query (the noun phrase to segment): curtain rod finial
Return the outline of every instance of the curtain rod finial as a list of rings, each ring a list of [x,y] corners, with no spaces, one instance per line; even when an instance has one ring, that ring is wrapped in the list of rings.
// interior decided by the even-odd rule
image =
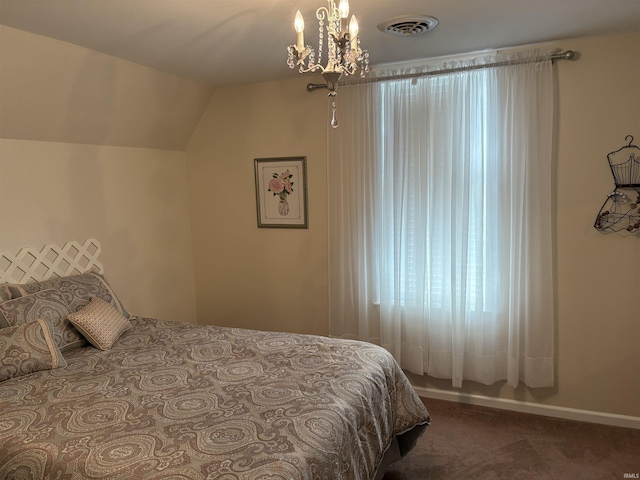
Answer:
[[[574,59],[575,55],[575,52],[572,50],[567,50],[561,54],[563,59],[567,60],[571,60]]]

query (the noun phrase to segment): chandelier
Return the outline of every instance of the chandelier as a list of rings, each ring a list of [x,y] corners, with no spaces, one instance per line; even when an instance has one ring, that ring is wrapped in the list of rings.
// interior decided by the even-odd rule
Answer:
[[[369,55],[367,51],[360,48],[360,39],[358,35],[358,23],[354,14],[346,26],[349,15],[349,0],[341,0],[338,7],[335,0],[327,0],[329,6],[317,8],[316,17],[319,23],[319,34],[317,60],[315,50],[304,42],[304,20],[300,11],[297,11],[294,22],[294,27],[297,34],[297,40],[296,44],[288,46],[288,66],[292,69],[298,67],[300,73],[315,72],[319,71],[324,78],[332,103],[332,114],[331,125],[334,129],[339,125],[336,116],[336,90],[342,75],[353,75],[359,70],[362,77],[369,71]],[[322,65],[323,49],[326,44],[326,66]]]

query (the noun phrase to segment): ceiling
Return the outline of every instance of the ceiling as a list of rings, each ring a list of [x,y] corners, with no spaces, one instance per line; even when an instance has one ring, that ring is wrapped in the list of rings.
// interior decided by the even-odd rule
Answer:
[[[65,41],[181,76],[199,80],[215,86],[249,83],[287,78],[297,75],[286,66],[286,47],[295,41],[293,19],[297,8],[302,11],[306,21],[305,42],[317,48],[317,23],[314,10],[327,4],[325,0],[0,0],[0,24]],[[369,50],[372,65],[399,62],[509,47],[576,37],[640,31],[640,0],[350,0],[351,12],[358,17],[362,47]],[[405,38],[383,33],[376,26],[389,18],[403,15],[429,15],[439,19],[439,26],[423,35]]]

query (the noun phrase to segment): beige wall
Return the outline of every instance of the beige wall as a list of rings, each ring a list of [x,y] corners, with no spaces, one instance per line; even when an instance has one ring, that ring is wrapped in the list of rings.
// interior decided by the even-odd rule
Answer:
[[[305,76],[294,80],[220,89],[215,94],[187,149],[187,156],[197,297],[198,318],[200,322],[260,329],[327,334],[327,317],[328,311],[326,175],[326,93],[305,91],[306,83],[315,78]],[[257,228],[254,164],[254,158],[307,156],[309,229],[281,229]]]
[[[33,247],[95,237],[101,242],[106,276],[129,311],[135,314],[196,322],[193,268],[184,149],[214,90],[209,86],[156,71],[63,42],[0,26],[0,250],[16,251],[25,246]]]
[[[614,234],[597,232],[592,226],[600,207],[615,185],[605,156],[626,144],[625,135],[634,135],[636,146],[640,143],[640,34],[600,38],[563,42],[582,53],[577,63],[559,65],[558,187],[557,192],[557,295],[559,352],[558,394],[561,403],[580,408],[640,416],[640,235]]]
[[[126,308],[133,314],[192,322],[196,320],[192,254],[190,239],[184,153],[159,150],[0,139],[0,250],[16,251],[25,246],[39,247],[49,243],[63,244],[70,240],[98,239],[102,246],[101,258],[107,278]]]

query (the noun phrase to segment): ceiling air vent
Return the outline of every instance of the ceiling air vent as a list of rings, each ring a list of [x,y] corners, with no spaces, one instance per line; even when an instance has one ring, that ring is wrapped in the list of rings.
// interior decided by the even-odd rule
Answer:
[[[439,23],[435,17],[420,15],[422,16],[403,16],[391,18],[378,24],[378,29],[383,32],[392,34],[404,37],[420,35],[434,29]]]

